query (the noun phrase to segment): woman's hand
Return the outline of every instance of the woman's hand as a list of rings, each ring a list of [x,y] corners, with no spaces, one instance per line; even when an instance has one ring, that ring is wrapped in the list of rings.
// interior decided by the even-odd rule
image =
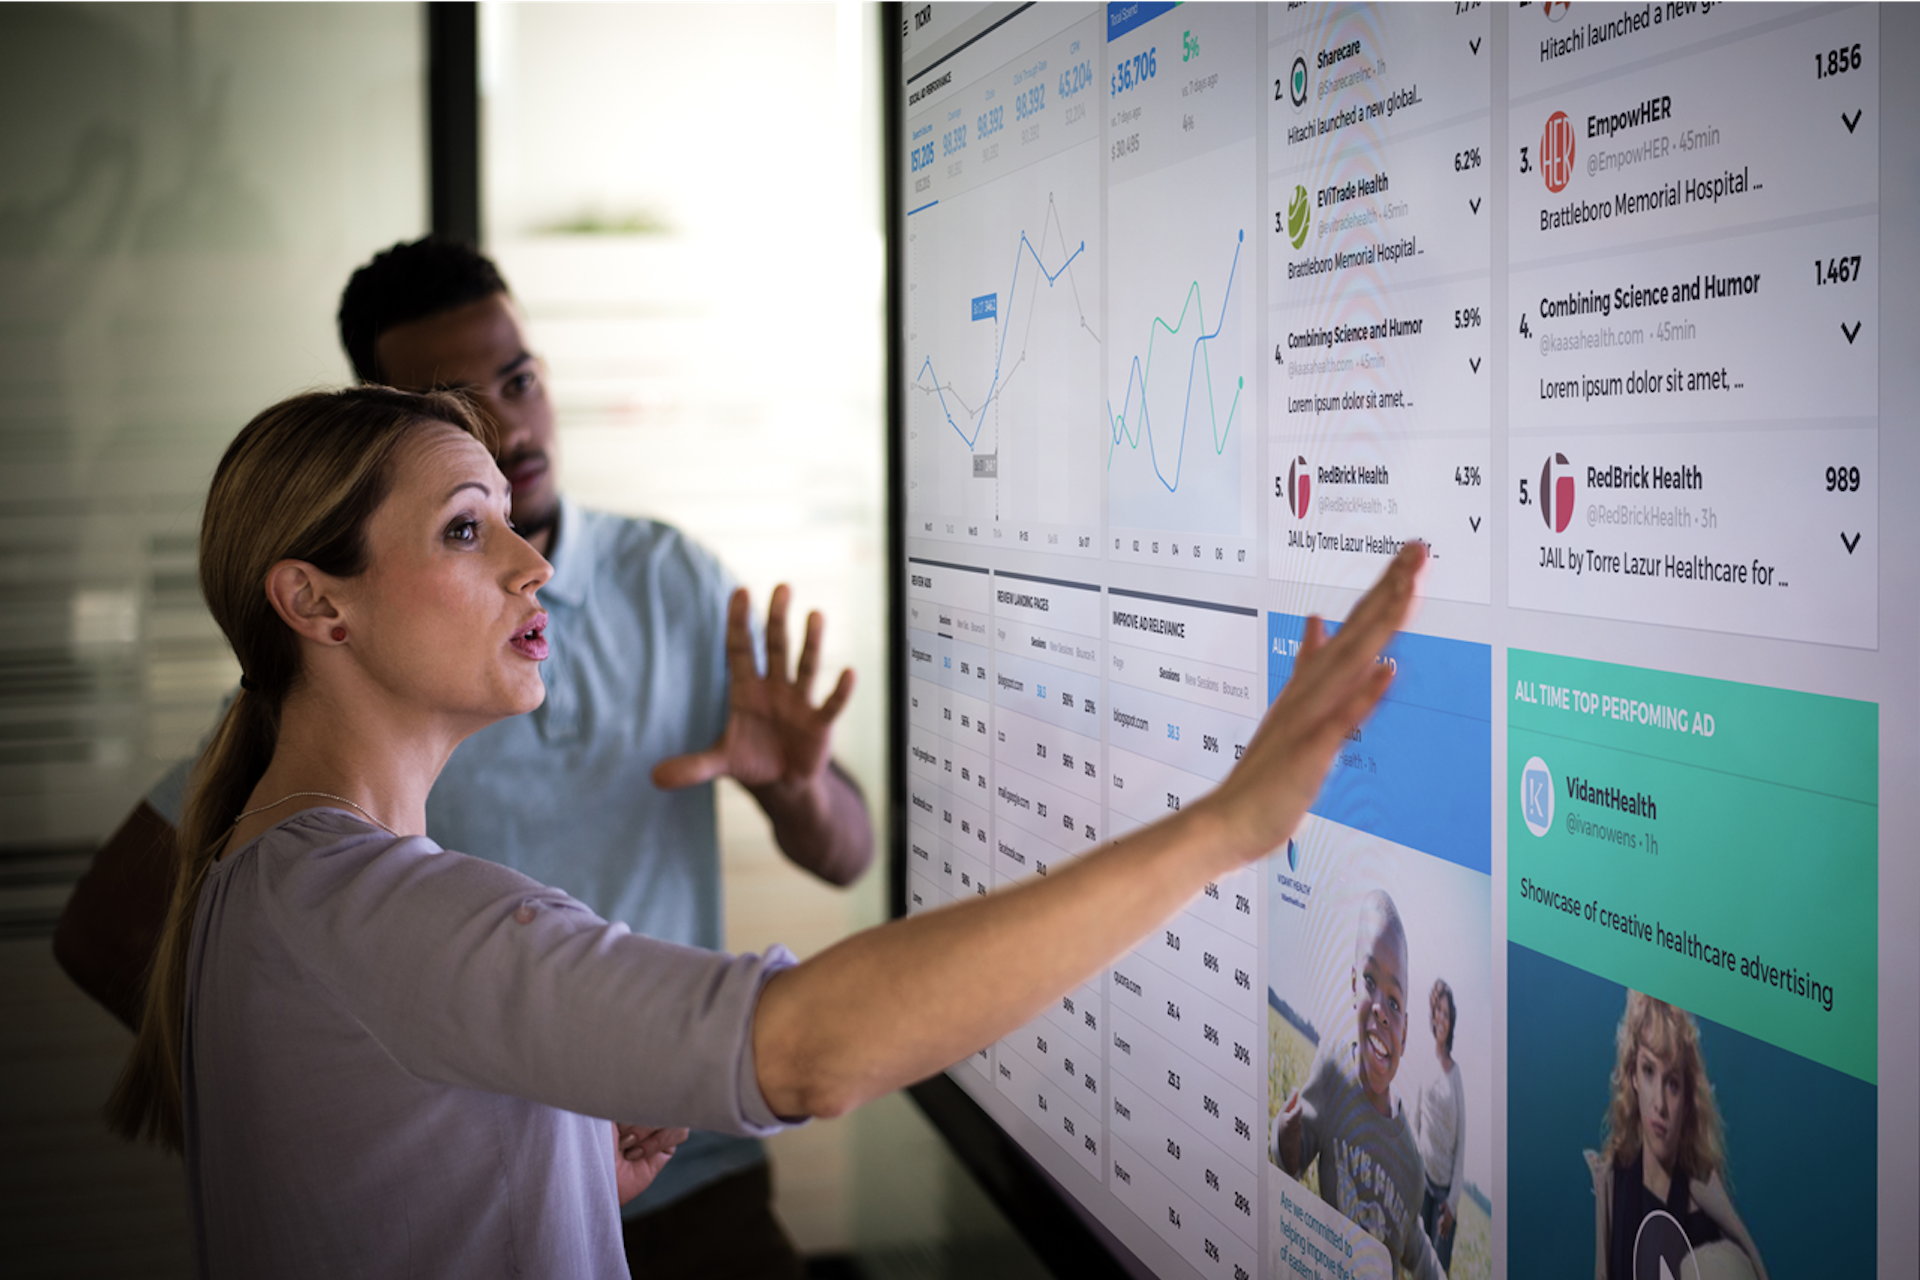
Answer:
[[[1409,616],[1427,548],[1409,542],[1330,640],[1319,617],[1310,617],[1289,681],[1266,714],[1235,769],[1204,802],[1222,823],[1226,847],[1245,859],[1263,855],[1290,838],[1317,794],[1342,739],[1369,714],[1392,680],[1392,664],[1375,657]]]
[[[1217,877],[1263,856],[1292,835],[1317,793],[1343,737],[1363,719],[1384,692],[1393,672],[1375,657],[1409,614],[1425,548],[1408,545],[1330,640],[1317,619],[1310,622],[1292,678],[1265,717],[1238,766],[1218,790],[1181,811],[1026,881],[855,935],[767,981],[755,1014],[753,1048],[762,1095],[777,1116],[831,1116],[941,1069],[1015,1029],[1128,948]]]
[[[668,1129],[614,1124],[615,1169],[619,1203],[624,1206],[647,1189],[681,1143],[690,1135],[686,1128]]]

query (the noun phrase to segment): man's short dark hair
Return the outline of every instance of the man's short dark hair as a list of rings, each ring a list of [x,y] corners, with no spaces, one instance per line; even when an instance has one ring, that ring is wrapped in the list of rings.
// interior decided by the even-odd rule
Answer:
[[[365,383],[385,382],[376,357],[376,342],[384,331],[509,290],[494,263],[470,244],[431,235],[410,243],[397,243],[354,272],[342,294],[338,316],[340,339],[358,378]]]

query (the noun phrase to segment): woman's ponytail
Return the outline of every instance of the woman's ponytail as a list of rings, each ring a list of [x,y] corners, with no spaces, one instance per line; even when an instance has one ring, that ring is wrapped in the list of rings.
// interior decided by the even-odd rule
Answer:
[[[231,443],[215,472],[200,528],[199,571],[203,596],[242,666],[242,693],[231,703],[189,780],[186,808],[179,826],[173,893],[147,982],[138,1038],[107,1105],[113,1131],[180,1151],[186,1138],[182,1103],[189,958],[195,915],[208,874],[275,752],[282,706],[300,679],[300,644],[267,599],[265,583],[274,564],[297,559],[336,577],[355,577],[367,567],[366,525],[389,489],[389,462],[400,440],[414,427],[437,421],[463,430],[491,446],[491,429],[462,398],[444,393],[421,395],[365,386],[296,397],[260,413]]]

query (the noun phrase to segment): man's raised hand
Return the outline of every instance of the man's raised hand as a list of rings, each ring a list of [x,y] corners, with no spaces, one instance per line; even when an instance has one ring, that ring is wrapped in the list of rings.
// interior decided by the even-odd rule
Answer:
[[[809,613],[797,665],[790,678],[787,615],[791,593],[784,583],[773,590],[766,625],[766,672],[762,676],[756,665],[749,622],[750,604],[746,589],[736,590],[730,601],[726,643],[730,680],[730,717],[721,739],[709,748],[663,761],[653,771],[654,782],[664,789],[678,789],[728,775],[748,788],[798,788],[816,784],[826,772],[830,751],[831,726],[846,705],[854,688],[854,672],[844,669],[826,699],[816,707],[810,699],[818,669],[824,620],[817,611]]]

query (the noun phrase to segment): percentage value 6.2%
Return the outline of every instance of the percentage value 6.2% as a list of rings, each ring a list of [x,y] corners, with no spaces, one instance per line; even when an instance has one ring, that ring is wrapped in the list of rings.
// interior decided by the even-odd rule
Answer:
[[[1482,483],[1481,467],[1475,465],[1456,466],[1454,478],[1456,485],[1464,487],[1479,487]]]
[[[1481,167],[1482,161],[1481,151],[1477,146],[1456,152],[1454,158],[1454,168],[1456,172],[1465,172]]]
[[[1456,330],[1481,327],[1482,316],[1480,307],[1467,307],[1454,309],[1454,326]]]

